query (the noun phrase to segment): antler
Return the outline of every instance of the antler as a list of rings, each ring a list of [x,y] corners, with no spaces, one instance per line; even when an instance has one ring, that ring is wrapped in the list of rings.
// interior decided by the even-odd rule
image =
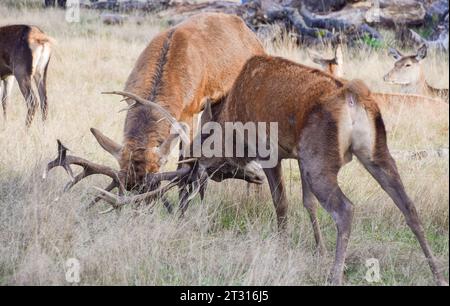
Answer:
[[[155,102],[144,99],[134,94],[129,92],[119,91],[112,91],[110,92],[102,92],[102,94],[106,94],[119,95],[133,100],[136,102],[124,110],[128,110],[132,108],[137,104],[147,105],[159,111],[164,117],[168,119],[171,124],[176,130],[182,138],[184,140],[188,140],[190,139],[186,132],[177,120],[163,107]]]
[[[119,192],[123,194],[124,188],[119,177],[119,172],[109,167],[97,164],[76,156],[67,155],[68,148],[63,145],[60,140],[57,140],[58,148],[58,155],[56,159],[48,163],[47,167],[43,174],[43,180],[47,177],[49,171],[55,167],[60,166],[64,168],[70,177],[71,181],[67,183],[63,191],[66,192],[83,179],[91,175],[96,174],[102,174],[108,176],[113,180],[110,185],[105,189],[111,190],[117,187],[119,188]],[[71,167],[71,165],[81,166],[84,170],[74,177]],[[97,198],[93,203],[98,202]]]

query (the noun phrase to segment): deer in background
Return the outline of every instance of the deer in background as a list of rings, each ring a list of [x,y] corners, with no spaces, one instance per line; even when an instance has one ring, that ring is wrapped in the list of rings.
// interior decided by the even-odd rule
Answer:
[[[394,48],[389,48],[389,53],[396,61],[393,68],[384,76],[384,81],[392,84],[399,85],[403,91],[442,99],[447,102],[449,98],[449,89],[440,89],[432,87],[426,80],[422,65],[422,61],[427,55],[427,47],[424,43],[417,51],[416,55],[410,55],[406,56]]]
[[[0,27],[0,98],[2,103],[4,119],[7,117],[7,107],[12,88],[14,78],[17,80],[20,90],[26,101],[28,110],[26,120],[27,127],[30,126],[36,111],[38,101],[32,87],[32,81],[33,79],[38,90],[40,103],[42,114],[42,119],[45,121],[48,115],[47,96],[46,84],[48,67],[51,56],[53,39],[48,36],[38,28],[34,26],[22,25],[12,25],[8,26]]]
[[[308,51],[309,55],[313,61],[315,63],[321,66],[323,70],[327,72],[336,77],[341,78],[344,76],[343,65],[344,67],[344,60],[343,56],[342,45],[338,44],[334,49],[334,58],[325,58],[309,50]]]
[[[239,17],[220,13],[205,13],[196,15],[156,36],[140,56],[125,85],[125,90],[135,97],[142,97],[151,101],[156,108],[127,96],[128,108],[124,128],[123,144],[118,144],[95,129],[90,129],[101,146],[117,160],[120,169],[116,170],[96,164],[86,160],[73,157],[48,164],[47,171],[58,165],[64,166],[71,176],[70,161],[77,161],[85,170],[64,188],[67,190],[85,177],[94,174],[104,174],[113,180],[106,190],[110,191],[117,187],[122,195],[125,190],[137,190],[153,188],[159,181],[160,177],[157,173],[166,162],[175,138],[170,132],[172,128],[177,128],[179,135],[192,139],[193,116],[202,110],[206,99],[210,99],[215,103],[219,103],[225,97],[246,61],[254,55],[265,54],[263,47],[255,35]],[[186,124],[191,132],[188,136],[183,129],[175,121]],[[186,197],[188,193],[183,190],[179,193],[181,198]],[[234,175],[236,169],[230,169],[229,174],[224,176]],[[164,114],[169,115],[174,120],[165,120]],[[247,169],[245,177],[249,178],[251,170]],[[60,153],[64,147],[60,144]],[[94,202],[101,199],[97,197]]]
[[[373,92],[372,95],[376,100],[382,112],[383,113],[388,112],[400,102],[405,102],[409,105],[426,105],[435,108],[443,107],[446,104],[441,104],[442,100],[436,97],[434,98],[420,94],[396,93],[387,93]],[[309,51],[308,52],[314,63],[319,64],[323,70],[337,78],[344,78],[344,60],[341,43],[335,48],[335,56],[330,59],[322,57],[322,56]]]
[[[414,205],[406,193],[395,162],[389,151],[384,123],[378,106],[370,91],[363,82],[358,80],[350,81],[335,78],[327,73],[280,58],[267,56],[255,56],[249,60],[242,69],[225,101],[210,108],[208,103],[202,117],[202,123],[212,122],[222,127],[218,135],[214,132],[201,138],[201,142],[213,138],[222,141],[227,137],[223,135],[227,123],[248,123],[273,122],[278,124],[278,163],[274,168],[263,168],[270,188],[280,230],[286,227],[288,206],[282,174],[281,159],[296,159],[301,173],[303,203],[309,213],[318,249],[325,249],[317,215],[317,199],[326,211],[330,213],[337,227],[337,238],[335,258],[331,278],[333,284],[342,284],[346,252],[349,240],[353,215],[353,205],[338,186],[338,171],[355,156],[388,194],[403,214],[407,223],[421,245],[437,283],[441,285],[447,284],[432,253]],[[138,202],[168,191],[176,180],[187,184],[214,173],[227,163],[241,169],[253,161],[261,161],[259,150],[254,158],[247,153],[244,157],[227,157],[222,150],[222,156],[202,157],[188,162],[189,166],[167,174],[171,181],[159,189],[135,196],[123,196],[100,190],[103,198],[116,208],[129,203]],[[253,139],[244,140],[247,147],[266,148],[273,140],[270,135],[258,135]],[[120,93],[128,98],[133,97],[127,93]]]

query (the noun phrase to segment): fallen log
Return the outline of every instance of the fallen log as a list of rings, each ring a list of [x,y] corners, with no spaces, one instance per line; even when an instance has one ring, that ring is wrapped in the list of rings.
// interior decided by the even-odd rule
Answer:
[[[307,36],[311,38],[325,40],[323,41],[332,40],[336,35],[325,29],[320,29],[316,27],[311,27],[307,25],[303,17],[296,9],[292,8],[284,7],[285,8],[271,10],[266,13],[267,21],[272,23],[278,20],[287,20],[290,25],[294,28],[296,32],[302,36]]]
[[[359,37],[363,37],[366,33],[370,38],[382,39],[381,35],[378,31],[366,24],[355,24],[344,20],[332,18],[326,16],[322,16],[316,15],[309,11],[305,6],[300,6],[300,13],[304,18],[305,22],[311,27],[322,28],[334,32],[338,31],[344,33],[349,32]]]

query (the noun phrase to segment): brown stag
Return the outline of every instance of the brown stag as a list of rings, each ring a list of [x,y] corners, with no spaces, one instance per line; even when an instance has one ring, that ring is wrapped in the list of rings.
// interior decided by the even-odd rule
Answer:
[[[90,129],[101,146],[116,158],[119,164],[120,170],[111,175],[113,170],[101,171],[102,167],[84,160],[81,165],[85,171],[78,176],[68,185],[67,190],[87,175],[96,174],[105,174],[113,179],[107,190],[118,187],[120,191],[146,188],[158,179],[154,176],[166,162],[175,137],[170,134],[171,129],[180,125],[174,125],[175,121],[182,122],[190,128],[189,138],[192,138],[193,116],[201,111],[207,99],[211,99],[214,103],[219,102],[230,90],[234,80],[247,60],[254,55],[265,54],[262,46],[256,36],[239,17],[220,13],[204,13],[192,17],[184,22],[157,35],[139,57],[125,85],[125,91],[151,101],[155,108],[137,99],[127,97],[128,109],[124,129],[123,145],[118,144],[95,129]],[[62,165],[62,160],[49,165],[48,170],[53,166]],[[65,168],[70,169],[70,160],[66,160]],[[174,120],[165,120],[164,113]],[[179,133],[184,134],[183,129],[178,128]],[[93,201],[99,201],[98,197]]]
[[[310,216],[318,249],[325,249],[317,216],[317,205],[314,198],[330,213],[337,226],[337,240],[335,258],[331,279],[334,284],[342,284],[346,251],[350,235],[353,213],[353,205],[338,186],[338,173],[342,166],[351,161],[353,154],[388,194],[403,214],[407,223],[417,238],[429,263],[432,272],[438,284],[445,285],[446,281],[439,269],[428,242],[414,205],[406,193],[394,160],[389,152],[384,124],[379,108],[370,91],[363,82],[358,80],[350,81],[335,78],[319,70],[291,62],[281,58],[265,56],[255,56],[246,63],[225,101],[204,112],[202,121],[218,123],[224,130],[227,123],[246,123],[273,122],[278,123],[278,163],[275,167],[264,169],[270,188],[280,230],[285,228],[287,220],[287,205],[286,192],[282,177],[281,159],[297,159],[301,175],[303,202]],[[190,177],[197,179],[214,172],[225,162],[241,169],[251,161],[262,161],[257,157],[251,158],[248,154],[240,158],[234,157],[224,158],[223,152],[217,158],[203,156],[190,163]],[[137,196],[123,197],[105,191],[101,191],[105,199],[115,207],[154,196],[158,192],[164,192],[171,187],[169,182],[164,188]],[[266,135],[244,140],[246,146],[256,148],[265,147],[274,139]],[[186,176],[189,170],[184,168],[168,174],[173,178],[179,173],[179,180]],[[222,141],[226,136],[213,134],[205,138],[216,137]]]
[[[396,61],[393,68],[384,76],[384,80],[389,83],[401,86],[402,90],[404,91],[437,98],[441,98],[445,101],[448,101],[449,97],[449,89],[441,89],[435,88],[429,84],[426,80],[422,65],[422,61],[427,55],[427,47],[424,43],[417,51],[415,55],[404,56],[398,49],[390,48],[389,53]]]
[[[17,80],[20,90],[26,101],[28,110],[26,121],[26,125],[30,126],[37,108],[37,99],[32,87],[32,80],[33,78],[38,90],[43,121],[45,121],[48,113],[46,84],[47,80],[47,71],[51,55],[53,39],[48,36],[35,26],[21,25],[12,25],[0,27],[0,97],[2,104],[4,117],[6,118],[7,112],[7,106],[13,83],[13,77]]]

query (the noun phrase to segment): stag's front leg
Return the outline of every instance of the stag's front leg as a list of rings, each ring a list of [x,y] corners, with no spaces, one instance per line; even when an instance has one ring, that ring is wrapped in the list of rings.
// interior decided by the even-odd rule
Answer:
[[[179,197],[179,201],[180,217],[183,217],[185,212],[189,205],[190,199],[190,195],[193,189],[191,184],[187,184],[184,182],[180,182],[178,185],[179,191],[178,193]],[[183,143],[184,142],[180,141],[179,150],[180,153],[179,158],[179,162],[177,170],[186,166],[181,162],[188,158],[193,152],[186,152],[186,150],[191,149],[191,146]],[[182,121],[185,122],[188,129],[188,133],[190,142],[192,142],[194,131],[193,132],[194,121],[194,117]]]

